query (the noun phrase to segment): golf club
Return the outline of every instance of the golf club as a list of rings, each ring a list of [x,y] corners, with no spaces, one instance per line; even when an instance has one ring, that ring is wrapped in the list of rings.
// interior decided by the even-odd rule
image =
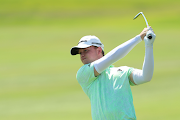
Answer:
[[[146,23],[147,27],[149,27],[147,20],[143,13],[144,12],[139,12],[133,19],[133,20],[137,18],[140,14],[143,16]]]
[[[140,15],[142,15],[143,16],[146,23],[147,27],[149,27],[147,20],[144,14],[142,13],[144,12],[140,12],[132,19],[134,20],[135,19]],[[152,32],[151,32],[145,36],[150,40],[151,40],[153,36],[153,31],[150,29]]]

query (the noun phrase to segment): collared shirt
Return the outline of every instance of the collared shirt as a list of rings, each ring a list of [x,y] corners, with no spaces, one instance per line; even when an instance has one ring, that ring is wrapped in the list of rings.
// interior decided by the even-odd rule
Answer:
[[[130,82],[129,77],[133,69],[129,67],[125,66],[121,67],[116,67],[110,66],[99,75],[96,78],[94,75],[94,67],[93,63],[89,63],[91,64],[86,64],[81,67],[78,71],[76,77],[83,90],[89,98],[91,103],[91,111],[92,119],[95,120],[127,120],[131,119],[132,120],[136,120],[136,117],[133,103],[133,99],[131,90],[130,85],[134,84]]]

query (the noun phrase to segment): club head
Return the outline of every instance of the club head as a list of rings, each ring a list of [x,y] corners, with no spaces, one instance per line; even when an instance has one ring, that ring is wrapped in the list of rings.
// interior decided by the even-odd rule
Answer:
[[[143,12],[139,12],[133,19],[133,20],[137,18],[140,14],[143,14]]]
[[[143,13],[144,12],[139,12],[133,19],[133,20],[137,18],[141,13],[142,15],[143,16],[146,23],[147,27],[149,27],[147,20]]]

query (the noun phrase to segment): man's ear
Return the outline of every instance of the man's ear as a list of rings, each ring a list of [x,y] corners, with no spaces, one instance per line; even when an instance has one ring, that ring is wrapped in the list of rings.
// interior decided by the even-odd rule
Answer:
[[[102,52],[102,48],[100,47],[96,48],[98,49],[98,54],[101,54]]]

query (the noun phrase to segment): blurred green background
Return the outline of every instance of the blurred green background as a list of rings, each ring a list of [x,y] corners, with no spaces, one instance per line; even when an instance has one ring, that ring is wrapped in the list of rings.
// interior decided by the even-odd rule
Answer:
[[[154,45],[154,52],[155,66],[154,75],[152,81],[145,84],[132,87],[135,109],[138,120],[180,120],[180,87],[180,52],[179,42],[180,26],[180,1],[174,0],[153,0],[149,1],[135,0],[93,0],[89,1],[83,0],[33,0],[29,1],[23,0],[0,0],[0,120],[91,120],[91,113],[90,102],[88,98],[82,90],[76,79],[76,72],[82,65],[78,56],[70,56],[70,48],[76,45],[81,37],[88,35],[96,35],[105,44],[105,54],[115,47],[140,33],[146,25],[142,16],[139,16],[136,20],[132,20],[134,16],[141,11],[144,13],[150,25],[154,30],[157,36]],[[144,46],[144,42],[141,42],[124,58],[113,65],[118,66],[128,66],[141,69],[143,64],[145,50]]]

